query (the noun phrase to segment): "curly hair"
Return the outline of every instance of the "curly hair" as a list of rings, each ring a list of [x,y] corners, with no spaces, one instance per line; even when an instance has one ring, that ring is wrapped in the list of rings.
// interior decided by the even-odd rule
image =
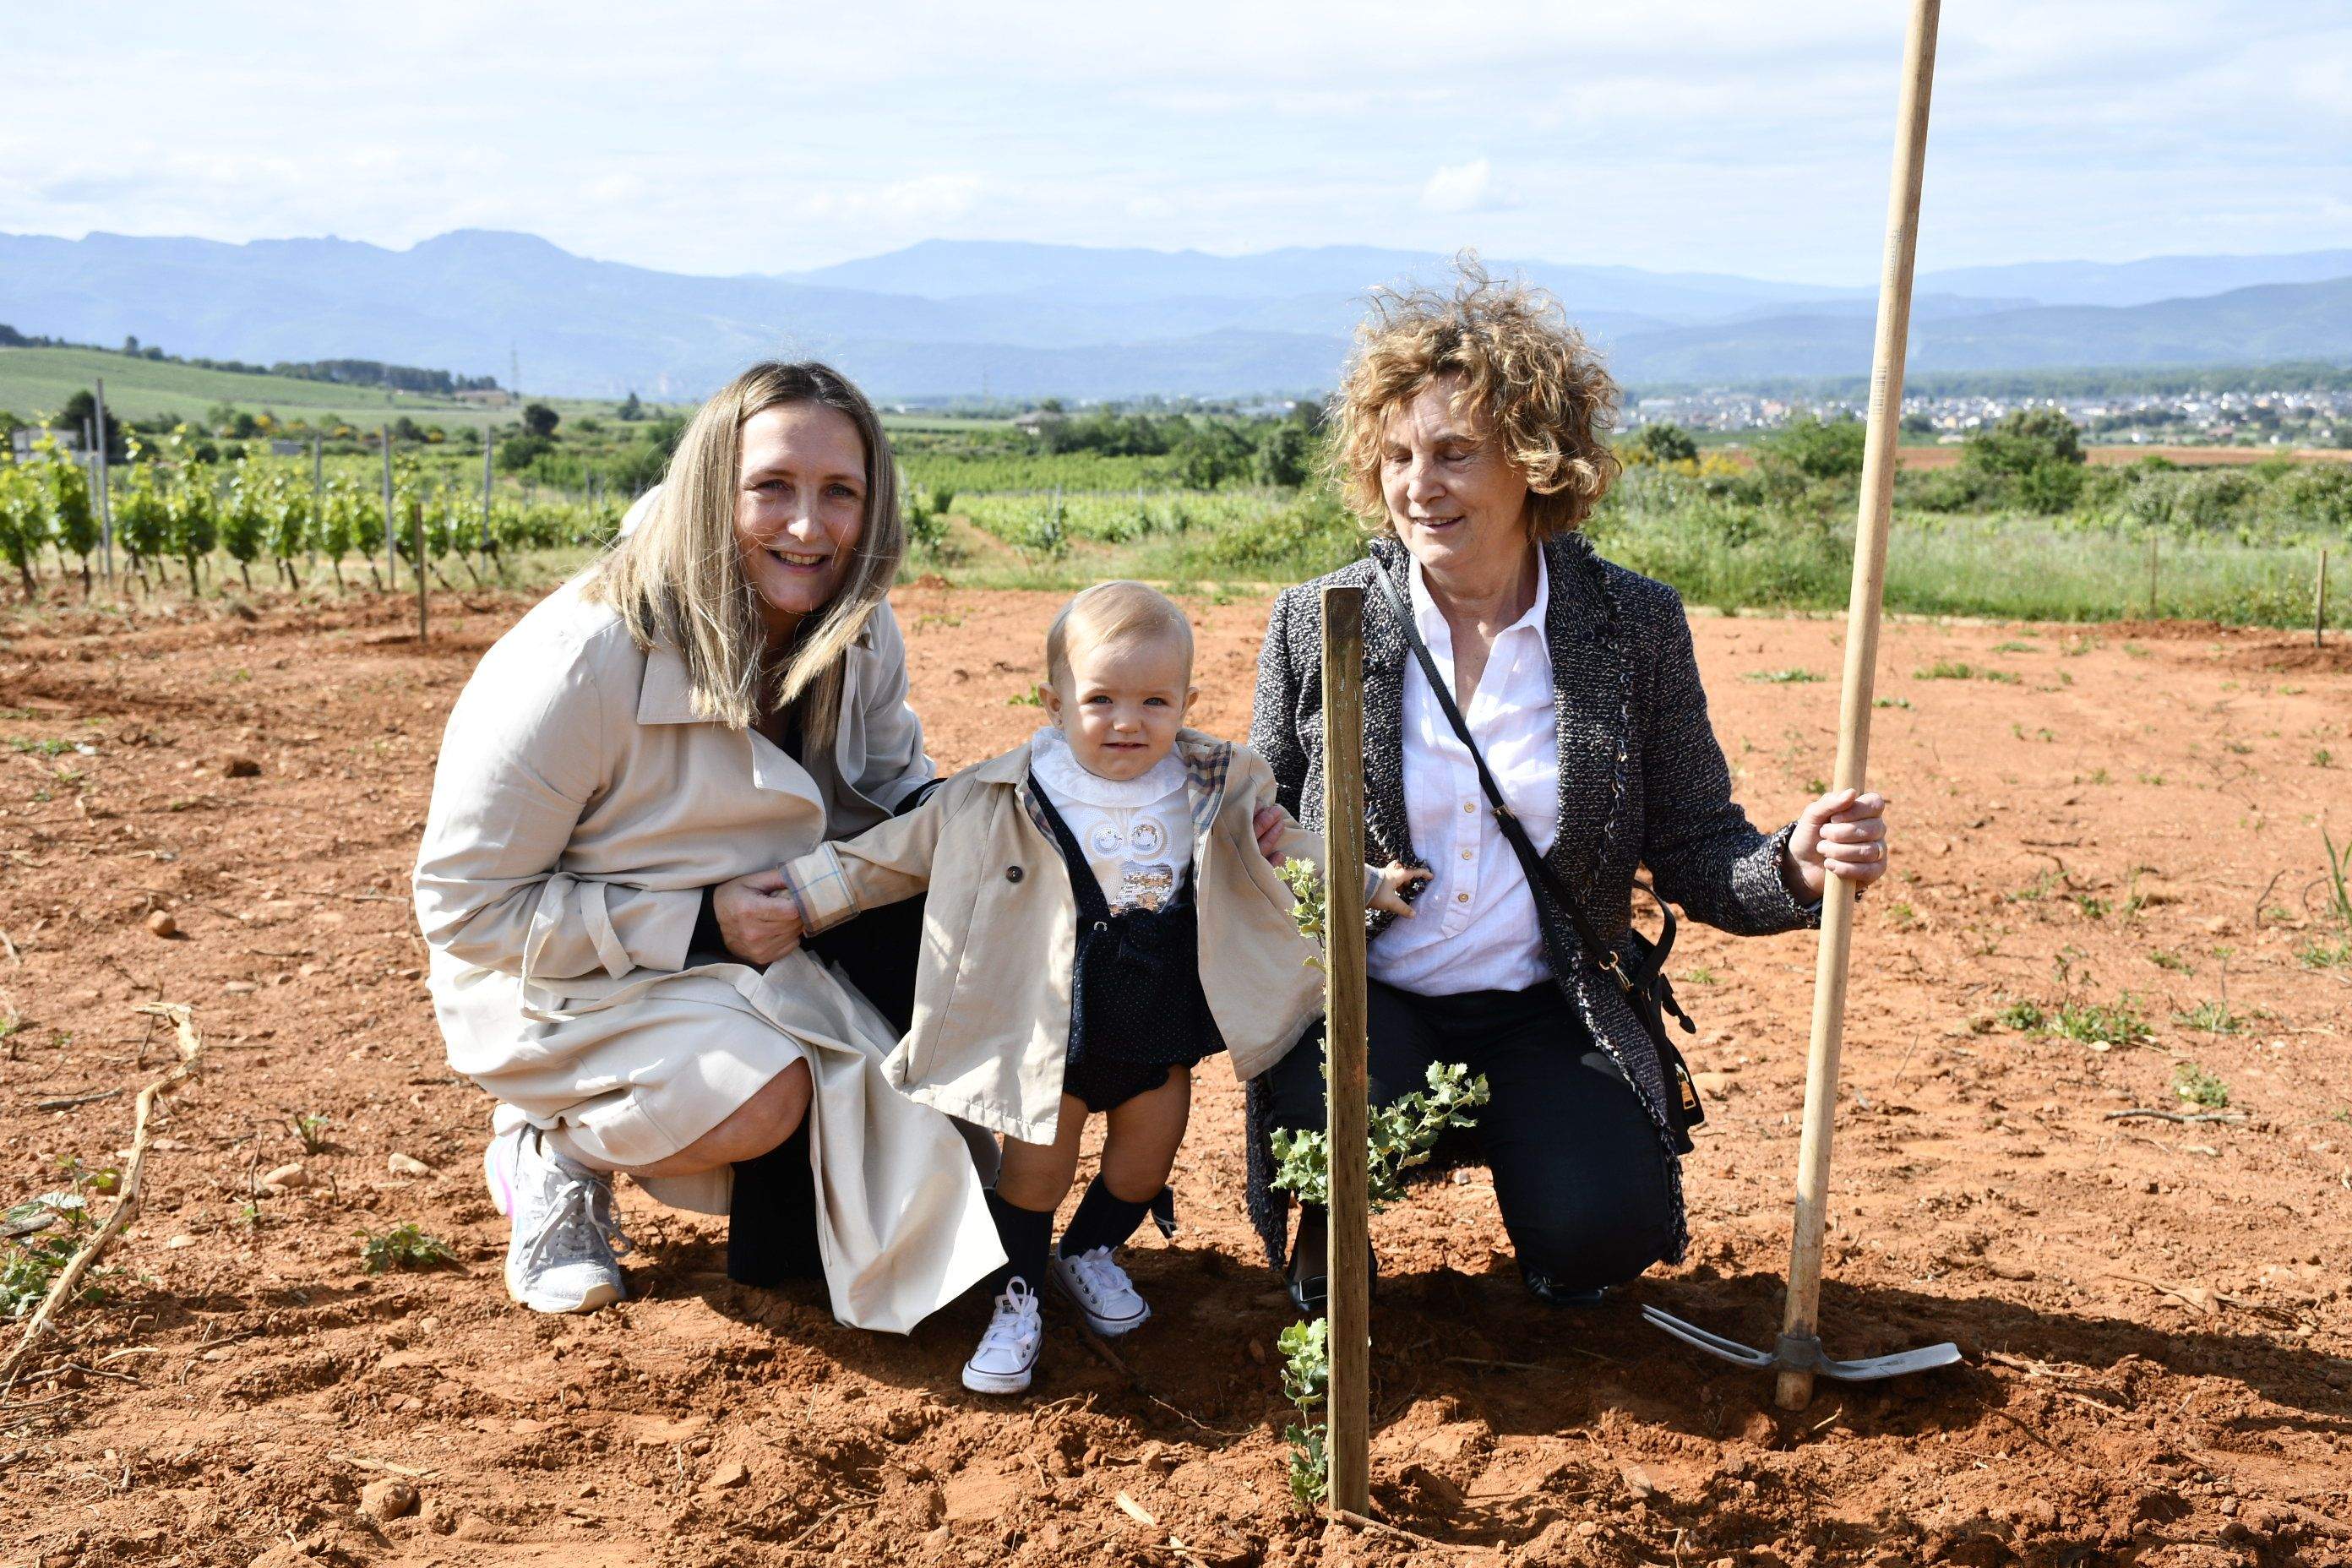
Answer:
[[[1375,291],[1341,384],[1331,399],[1325,468],[1348,509],[1373,532],[1391,531],[1380,476],[1381,434],[1390,413],[1435,380],[1454,380],[1453,411],[1498,440],[1530,489],[1527,521],[1532,539],[1540,540],[1580,527],[1621,471],[1607,438],[1620,399],[1617,385],[1552,295],[1530,284],[1490,279],[1473,253],[1463,254],[1451,288]]]

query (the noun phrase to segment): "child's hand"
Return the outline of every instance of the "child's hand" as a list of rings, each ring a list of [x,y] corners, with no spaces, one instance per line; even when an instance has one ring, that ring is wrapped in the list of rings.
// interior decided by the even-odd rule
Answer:
[[[727,951],[742,961],[765,967],[796,949],[803,935],[803,914],[780,868],[751,873],[719,885],[713,893],[713,908]]]
[[[1428,869],[1406,867],[1400,862],[1393,861],[1380,870],[1378,886],[1369,901],[1370,907],[1406,918],[1412,918],[1414,910],[1402,897],[1402,889],[1409,886],[1428,880],[1432,875]]]

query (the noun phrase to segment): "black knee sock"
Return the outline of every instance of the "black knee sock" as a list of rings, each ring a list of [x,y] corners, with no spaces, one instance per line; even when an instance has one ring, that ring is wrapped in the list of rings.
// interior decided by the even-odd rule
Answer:
[[[791,1137],[769,1154],[733,1165],[726,1270],[730,1279],[769,1288],[788,1279],[822,1278],[822,1256],[816,1242],[816,1200],[806,1121]]]
[[[1129,1238],[1150,1209],[1150,1202],[1129,1202],[1115,1195],[1098,1173],[1086,1192],[1079,1206],[1061,1239],[1060,1254],[1066,1258],[1074,1258],[1105,1246],[1115,1251]]]
[[[1010,1279],[1019,1276],[1034,1292],[1044,1289],[1054,1212],[1034,1211],[1011,1204],[992,1191],[987,1195],[988,1207],[1008,1260],[988,1281],[992,1293],[1002,1293]]]

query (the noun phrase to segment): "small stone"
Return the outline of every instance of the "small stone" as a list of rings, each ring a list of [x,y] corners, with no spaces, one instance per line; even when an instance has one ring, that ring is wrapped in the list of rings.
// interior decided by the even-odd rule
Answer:
[[[145,923],[150,932],[156,937],[167,939],[176,936],[179,929],[174,918],[168,910],[157,910],[148,915]]]
[[[432,1174],[432,1168],[425,1163],[403,1152],[394,1152],[388,1155],[387,1162],[388,1170],[392,1174],[409,1176],[426,1176]]]
[[[194,1244],[195,1239],[192,1235],[181,1234],[168,1237],[164,1244],[166,1249],[174,1250],[183,1249]]]
[[[730,1460],[719,1465],[703,1483],[703,1489],[712,1491],[730,1489],[741,1486],[750,1479],[747,1468],[741,1462]]]
[[[323,966],[315,963],[305,963],[299,967],[299,973],[304,977],[313,977],[323,972]]]
[[[223,988],[225,994],[236,995],[244,995],[255,994],[260,988],[254,983],[247,981],[231,981],[225,984]]]
[[[1732,1087],[1731,1076],[1723,1071],[1701,1071],[1692,1075],[1693,1084],[1701,1093],[1719,1098],[1728,1093]]]
[[[418,1510],[420,1500],[416,1488],[406,1480],[394,1478],[384,1478],[370,1482],[361,1489],[361,1512],[381,1521],[404,1517]]]
[[[263,1186],[283,1190],[289,1190],[309,1185],[312,1179],[300,1163],[289,1163],[275,1168],[262,1176],[259,1181]]]
[[[215,765],[223,777],[236,778],[258,776],[262,770],[259,762],[252,757],[241,754],[229,754],[219,758]]]

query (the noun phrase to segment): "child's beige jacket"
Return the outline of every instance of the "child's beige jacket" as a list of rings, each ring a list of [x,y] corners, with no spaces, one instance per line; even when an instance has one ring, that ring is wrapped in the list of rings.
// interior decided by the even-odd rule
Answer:
[[[1031,750],[1024,744],[951,778],[919,808],[848,840],[827,843],[783,867],[810,931],[822,931],[866,910],[929,890],[911,1031],[884,1060],[884,1076],[917,1101],[1026,1142],[1051,1142],[1055,1135],[1069,1027],[1076,907],[1061,854],[1025,789]],[[1297,931],[1292,898],[1257,847],[1252,821],[1258,807],[1277,805],[1270,767],[1251,749],[1185,729],[1175,744],[1186,768],[1193,830],[1192,860],[1202,987],[1237,1076],[1247,1080],[1278,1061],[1323,1009],[1323,986],[1315,947]],[[1323,864],[1322,838],[1291,824],[1281,853]]]

